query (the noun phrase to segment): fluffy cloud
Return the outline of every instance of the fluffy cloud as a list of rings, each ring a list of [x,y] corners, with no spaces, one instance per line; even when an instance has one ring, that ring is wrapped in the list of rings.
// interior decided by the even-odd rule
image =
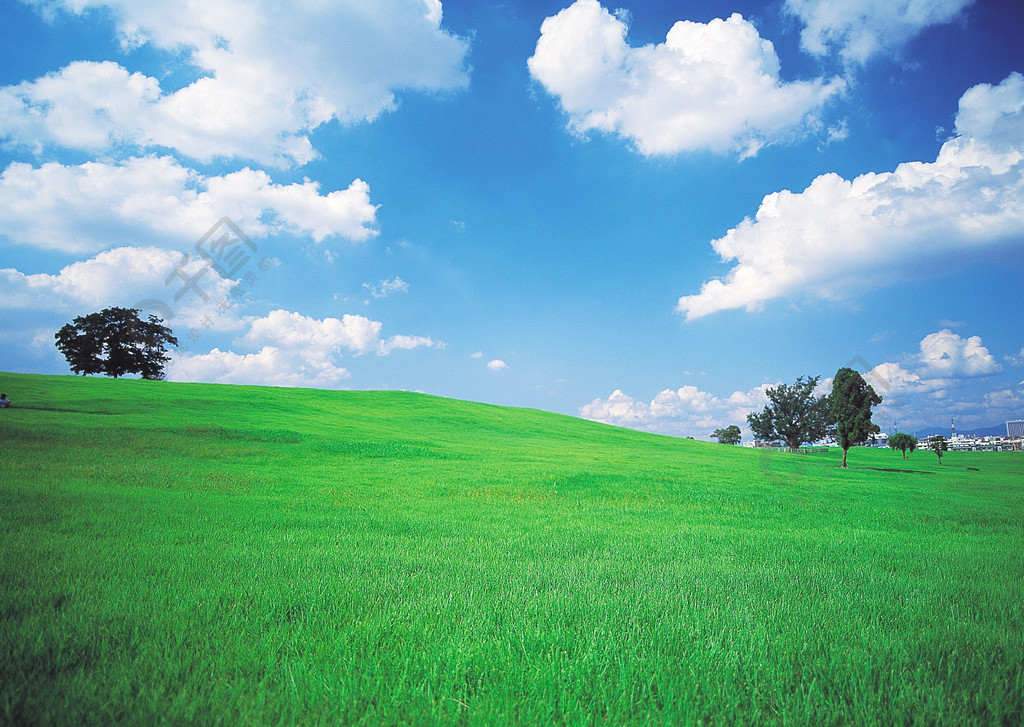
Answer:
[[[765,197],[754,219],[748,218],[711,245],[724,261],[737,261],[724,278],[706,281],[698,294],[680,297],[677,308],[689,321],[725,309],[757,310],[766,300],[796,294],[831,299],[914,275],[919,268],[920,250],[927,249],[933,262],[945,256],[957,265],[977,250],[1019,241],[1024,234],[1024,76],[1014,72],[998,86],[978,85],[963,95],[956,123],[957,136],[945,143],[933,163],[910,162],[899,165],[894,172],[862,175],[850,182],[833,173],[818,177],[801,194],[784,190]]]
[[[1024,348],[1023,346],[1018,354],[1005,356],[1004,359],[1013,366],[1020,367],[1024,367]]]
[[[487,362],[487,368],[492,371],[499,371],[503,370],[508,369],[508,365],[504,361],[497,359]]]
[[[946,377],[968,377],[988,375],[1000,372],[1002,368],[983,344],[980,337],[974,336],[965,339],[947,329],[925,336],[920,345],[920,360],[925,370],[934,375]]]
[[[828,99],[843,89],[842,80],[783,82],[779,77],[780,63],[771,43],[761,38],[753,25],[737,14],[705,24],[680,20],[668,32],[665,43],[635,48],[626,43],[627,25],[593,0],[577,0],[573,5],[544,21],[534,55],[528,61],[530,72],[559,102],[569,117],[570,128],[579,133],[595,130],[615,133],[632,141],[644,155],[670,154],[691,150],[736,151],[745,156],[754,155],[761,146],[799,136],[817,123],[814,114]]]
[[[807,52],[820,56],[836,53],[847,64],[862,64],[876,54],[897,50],[926,27],[951,21],[965,7],[971,4],[974,0],[842,0],[786,0],[785,9],[797,17],[805,26],[801,34],[801,46]]]
[[[337,366],[328,358],[303,351],[285,351],[267,345],[255,353],[240,354],[215,348],[208,353],[199,355],[175,354],[167,368],[167,379],[173,381],[244,384],[271,386],[299,386],[319,388],[337,388],[351,376],[347,369]]]
[[[885,362],[875,367],[864,375],[865,381],[873,387],[877,393],[887,400],[893,397],[909,394],[930,392],[945,386],[948,382],[941,379],[925,379],[915,372],[906,369],[898,363],[892,362]]]
[[[345,2],[284,4],[262,0],[227,0],[215,3],[181,0],[154,3],[131,0],[36,0],[34,4],[50,14],[60,11],[79,14],[101,9],[113,19],[126,50],[145,44],[187,57],[199,79],[181,89],[165,91],[158,80],[108,62],[77,62],[43,78],[0,89],[0,132],[10,143],[39,150],[49,145],[96,151],[132,146],[141,148],[168,147],[205,162],[217,157],[240,157],[278,165],[303,164],[316,156],[308,137],[309,131],[334,118],[346,123],[372,119],[396,106],[395,91],[403,89],[431,92],[464,89],[469,82],[465,63],[469,42],[441,29],[442,8],[438,0],[379,0],[373,3]]]
[[[229,216],[250,238],[283,232],[308,235],[318,242],[333,234],[359,242],[375,234],[376,208],[370,201],[368,184],[357,178],[347,189],[321,194],[318,184],[311,181],[286,185],[274,184],[265,172],[245,169],[221,176],[205,176],[166,156],[133,157],[117,164],[91,162],[79,165],[11,163],[0,176],[0,229],[11,241],[69,252],[93,252],[114,246],[142,241],[189,247],[220,218]]]
[[[386,340],[380,337],[382,323],[358,315],[344,314],[341,319],[330,317],[320,320],[283,310],[275,310],[264,317],[253,321],[242,342],[251,345],[268,345],[279,349],[316,351],[325,356],[330,355],[342,349],[346,349],[357,354],[374,353],[386,355],[395,349],[409,349],[421,346],[431,347],[437,345],[432,339],[426,337],[396,336]]]
[[[177,353],[168,368],[168,379],[180,381],[198,381],[286,386],[301,386],[336,388],[351,376],[348,370],[338,365],[338,359],[346,353],[360,355],[369,353],[388,355],[395,350],[407,350],[419,347],[438,347],[443,345],[427,337],[398,335],[386,339],[381,337],[382,323],[357,315],[346,314],[340,318],[315,319],[295,312],[276,310],[261,318],[250,319],[248,331],[235,342],[240,347],[254,349],[250,354],[216,349],[204,354]]]
[[[617,389],[606,399],[597,398],[580,408],[580,416],[587,419],[615,425],[669,434],[708,437],[712,429],[730,424],[738,424],[744,427],[747,414],[761,409],[767,401],[765,390],[771,385],[763,385],[746,392],[737,391],[723,399],[689,384],[676,390],[666,389],[660,392],[649,402],[639,401]]]
[[[170,324],[228,330],[241,327],[234,305],[216,305],[228,300],[234,283],[219,276],[198,256],[184,257],[182,253],[148,247],[144,248],[124,247],[104,252],[92,258],[66,266],[57,274],[25,274],[14,269],[0,269],[0,308],[41,310],[79,315],[110,306],[135,307],[154,312]],[[181,282],[187,279],[194,281],[194,288],[186,288]]]

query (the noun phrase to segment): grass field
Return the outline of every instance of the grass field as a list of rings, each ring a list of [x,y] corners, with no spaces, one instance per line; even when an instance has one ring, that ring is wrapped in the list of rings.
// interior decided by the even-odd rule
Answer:
[[[0,374],[0,386],[16,407],[0,412],[0,722],[7,724],[873,724],[1020,725],[1024,719],[1024,453],[948,453],[939,464],[935,454],[853,449],[848,472],[839,469],[840,454],[769,453],[645,434],[537,411],[504,408],[398,392],[333,392]]]

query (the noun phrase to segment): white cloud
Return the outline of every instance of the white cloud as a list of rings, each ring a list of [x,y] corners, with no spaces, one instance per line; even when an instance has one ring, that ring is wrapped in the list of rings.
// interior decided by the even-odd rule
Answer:
[[[492,371],[499,371],[503,370],[508,369],[508,365],[503,361],[499,359],[488,361],[487,368]]]
[[[381,342],[378,348],[379,355],[387,355],[396,350],[409,350],[420,347],[430,347],[445,348],[444,342],[435,342],[432,338],[423,336],[412,336],[399,334],[391,337]]]
[[[688,435],[708,438],[713,429],[735,423],[746,431],[746,415],[763,408],[768,399],[764,391],[772,385],[766,384],[745,392],[737,391],[723,399],[691,385],[661,391],[649,402],[639,401],[617,389],[606,399],[597,398],[580,408],[580,417],[609,424],[675,435]]]
[[[93,151],[130,147],[168,147],[206,163],[216,157],[241,157],[278,165],[304,164],[316,156],[308,137],[310,131],[335,117],[344,123],[370,120],[396,107],[395,92],[404,89],[429,92],[459,90],[469,85],[465,62],[470,43],[441,29],[442,6],[437,0],[378,0],[372,3],[346,2],[284,4],[262,0],[224,0],[214,3],[180,0],[155,3],[132,0],[38,0],[33,3],[51,15],[60,10],[80,15],[100,8],[109,13],[127,50],[146,44],[186,57],[200,78],[184,88],[164,91],[157,79],[129,71],[115,63],[79,61],[43,78],[0,89],[0,132],[11,143],[36,150],[53,145]]]
[[[368,290],[373,298],[378,299],[383,298],[396,293],[404,293],[409,291],[409,284],[397,276],[389,280],[383,280],[374,286],[365,282],[362,286]]]
[[[483,352],[481,351],[477,351],[470,355],[471,360],[472,359],[479,359],[483,357]]]
[[[864,375],[865,381],[873,387],[877,393],[887,401],[897,397],[908,395],[928,393],[943,389],[951,383],[947,380],[940,378],[924,378],[919,374],[905,368],[898,363],[892,362],[885,362],[876,366]]]
[[[1011,365],[1017,367],[1024,367],[1024,348],[1023,346],[1018,354],[1005,356],[1004,359]]]
[[[711,244],[723,261],[737,261],[724,278],[704,282],[699,293],[679,298],[677,308],[689,321],[721,310],[744,308],[751,312],[773,298],[799,294],[829,300],[919,274],[922,249],[933,263],[944,259],[957,266],[982,249],[1019,241],[1024,234],[1024,76],[1014,72],[996,87],[984,84],[970,89],[961,99],[956,128],[958,136],[945,143],[934,163],[907,162],[890,173],[864,174],[850,182],[832,173],[818,177],[800,194],[786,190],[765,196],[754,219],[748,218]]]
[[[116,164],[90,162],[79,165],[11,163],[0,176],[0,232],[14,242],[70,252],[95,252],[109,247],[145,241],[177,246],[192,246],[219,218],[230,217],[249,237],[258,237],[285,232],[311,236],[317,243],[334,234],[359,242],[375,234],[376,208],[370,201],[368,184],[357,178],[347,189],[321,194],[318,183],[310,181],[285,185],[274,184],[265,172],[245,169],[222,176],[206,176],[181,165],[169,156],[133,157]]]
[[[801,46],[807,52],[820,56],[836,53],[847,64],[863,64],[870,58],[881,53],[896,51],[926,27],[951,21],[974,0],[841,0],[786,0],[785,9],[800,19],[805,26],[801,34]]]
[[[345,314],[340,318],[315,319],[298,313],[278,309],[261,318],[249,319],[249,330],[235,342],[237,346],[255,350],[251,354],[215,349],[205,354],[176,354],[168,368],[168,380],[335,388],[350,377],[349,371],[338,365],[338,360],[347,353],[358,355],[370,353],[388,355],[395,350],[407,350],[420,347],[438,347],[442,345],[428,337],[403,335],[381,338],[383,324],[358,315]]]
[[[271,346],[265,346],[255,353],[240,354],[215,348],[206,354],[190,354],[174,353],[167,369],[167,380],[180,381],[325,388],[337,388],[351,376],[345,368],[336,366],[329,358],[315,355],[307,356],[305,351],[284,351]]]
[[[926,371],[938,376],[949,377],[969,377],[993,374],[1003,370],[983,344],[980,337],[974,336],[965,339],[947,329],[927,335],[920,343],[920,361]]]
[[[80,315],[111,306],[143,308],[143,315],[154,312],[175,329],[180,325],[232,331],[242,325],[234,305],[217,306],[223,301],[228,301],[234,282],[220,277],[199,257],[184,258],[182,253],[150,247],[141,248],[123,247],[101,253],[92,258],[68,265],[55,274],[25,274],[14,269],[0,269],[0,308],[42,310]],[[193,287],[185,286],[191,280]]]
[[[581,417],[595,421],[622,426],[630,426],[648,422],[650,418],[648,405],[629,396],[619,389],[615,389],[607,399],[596,398],[591,402],[581,407],[580,412]]]
[[[359,315],[345,314],[340,319],[331,317],[317,319],[281,309],[270,312],[267,316],[253,321],[242,342],[249,345],[268,345],[279,349],[315,351],[324,356],[346,349],[357,354],[374,353],[385,356],[395,349],[410,349],[423,346],[430,347],[439,345],[428,337],[399,335],[386,339],[381,338],[382,323]]]
[[[1006,389],[986,393],[984,397],[985,406],[998,410],[1013,411],[1019,411],[1024,410],[1024,392]]]
[[[680,20],[668,32],[665,43],[634,48],[626,43],[627,25],[594,0],[577,0],[574,4],[544,21],[534,55],[528,61],[530,72],[559,102],[569,117],[569,127],[580,134],[595,130],[615,133],[633,142],[644,155],[671,154],[691,150],[735,151],[746,157],[755,154],[763,145],[791,140],[819,124],[814,113],[830,98],[844,89],[841,80],[781,81],[779,60],[770,41],[761,38],[753,25],[737,14],[705,24]]]

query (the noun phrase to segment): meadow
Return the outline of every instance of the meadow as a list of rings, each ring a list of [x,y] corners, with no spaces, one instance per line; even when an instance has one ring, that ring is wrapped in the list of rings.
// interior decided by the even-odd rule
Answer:
[[[1019,725],[1024,721],[1024,453],[913,453],[853,448],[844,471],[839,450],[803,455],[764,452],[629,431],[559,415],[397,392],[332,392],[0,373],[14,408],[0,411],[0,723],[24,725],[566,724]]]

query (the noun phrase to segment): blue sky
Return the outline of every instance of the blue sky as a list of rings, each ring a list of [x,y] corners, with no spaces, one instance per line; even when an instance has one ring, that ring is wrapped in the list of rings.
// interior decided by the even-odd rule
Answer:
[[[94,0],[0,1],[0,370],[68,374],[52,333],[71,318],[111,305],[137,306],[164,317],[182,343],[167,371],[170,380],[367,389],[400,389],[567,413],[625,426],[700,438],[763,407],[765,387],[850,366],[863,372],[885,399],[874,421],[910,431],[955,420],[962,431],[1024,416],[1024,334],[1020,306],[1024,258],[1024,11],[1020,3],[958,0],[637,3],[397,0],[309,3]]]

